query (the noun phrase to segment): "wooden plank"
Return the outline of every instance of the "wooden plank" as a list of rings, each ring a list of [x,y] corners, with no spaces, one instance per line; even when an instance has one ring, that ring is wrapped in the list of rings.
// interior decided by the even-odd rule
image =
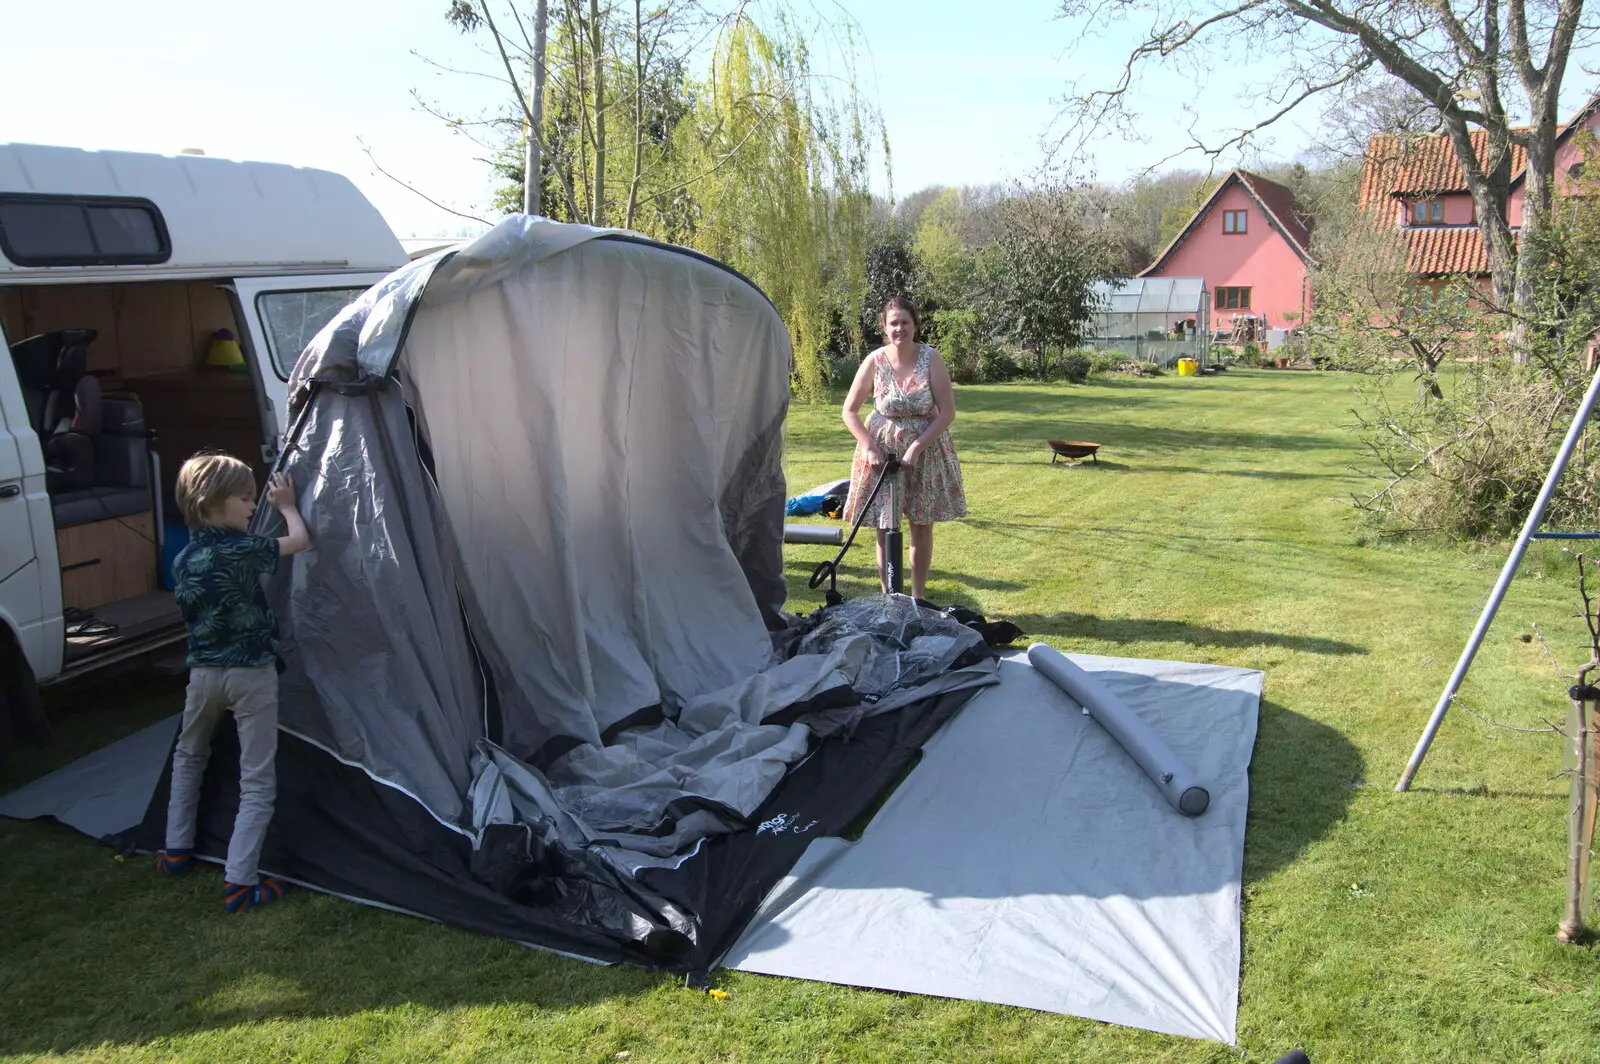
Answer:
[[[0,330],[4,331],[7,344],[15,343],[28,335],[25,330],[21,293],[15,289],[0,290]]]
[[[23,327],[27,336],[69,328],[93,328],[98,335],[89,347],[88,368],[93,371],[118,371],[121,358],[120,335],[114,308],[113,289],[109,286],[33,286],[22,291]]]
[[[89,609],[156,591],[157,564],[153,514],[148,512],[68,527],[57,531],[62,577],[63,606]]]
[[[230,329],[238,337],[239,331],[227,293],[211,283],[197,283],[188,285],[188,297],[190,317],[190,350],[193,356],[190,365],[202,363],[215,330]]]
[[[116,289],[114,301],[123,377],[130,378],[168,372],[196,365],[201,355],[193,348],[189,300],[189,284],[122,285]]]

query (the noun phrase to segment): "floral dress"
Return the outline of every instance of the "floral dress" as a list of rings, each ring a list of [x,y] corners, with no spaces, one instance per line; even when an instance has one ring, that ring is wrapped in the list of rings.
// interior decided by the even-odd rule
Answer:
[[[874,409],[864,426],[883,452],[901,455],[922,435],[937,411],[929,376],[933,350],[924,344],[920,349],[910,384],[903,387],[896,378],[886,349],[872,354],[875,366]],[[967,514],[961,470],[950,434],[946,431],[920,452],[914,464],[898,472],[903,519],[915,525],[959,519]],[[858,443],[854,454],[850,490],[843,520],[854,523],[878,473],[870,464],[867,450]],[[862,524],[878,528],[890,527],[886,485],[868,507]]]

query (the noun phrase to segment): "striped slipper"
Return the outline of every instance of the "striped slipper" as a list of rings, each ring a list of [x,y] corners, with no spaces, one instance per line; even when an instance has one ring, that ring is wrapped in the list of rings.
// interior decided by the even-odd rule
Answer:
[[[290,885],[285,880],[271,876],[262,876],[258,884],[247,885],[228,883],[224,885],[226,911],[232,913],[246,912],[282,898]]]
[[[193,849],[182,849],[180,850],[164,850],[157,853],[155,857],[155,867],[160,871],[168,875],[175,876],[182,875],[188,872],[193,863]]]

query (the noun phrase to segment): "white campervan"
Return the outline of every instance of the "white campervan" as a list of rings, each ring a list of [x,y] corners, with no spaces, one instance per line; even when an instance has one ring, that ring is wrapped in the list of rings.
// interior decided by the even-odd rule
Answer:
[[[184,458],[206,447],[227,450],[263,473],[277,454],[289,372],[304,345],[339,309],[408,258],[381,215],[345,177],[324,171],[190,155],[169,156],[0,143],[0,352],[0,458],[0,681],[0,728],[6,723],[6,698],[32,697],[32,688],[175,644],[184,634],[165,576],[172,554],[186,536],[173,503],[174,474]]]

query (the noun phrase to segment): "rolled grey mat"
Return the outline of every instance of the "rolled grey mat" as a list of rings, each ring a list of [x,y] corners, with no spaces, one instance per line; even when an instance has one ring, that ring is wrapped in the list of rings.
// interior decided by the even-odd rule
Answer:
[[[841,545],[844,541],[844,530],[840,527],[785,524],[783,542],[788,543],[830,545]]]
[[[1044,644],[1036,643],[1029,647],[1027,658],[1037,670],[1084,707],[1116,740],[1157,785],[1170,804],[1183,814],[1192,817],[1201,815],[1209,807],[1209,793],[1156,733],[1102,684],[1059,652]]]

